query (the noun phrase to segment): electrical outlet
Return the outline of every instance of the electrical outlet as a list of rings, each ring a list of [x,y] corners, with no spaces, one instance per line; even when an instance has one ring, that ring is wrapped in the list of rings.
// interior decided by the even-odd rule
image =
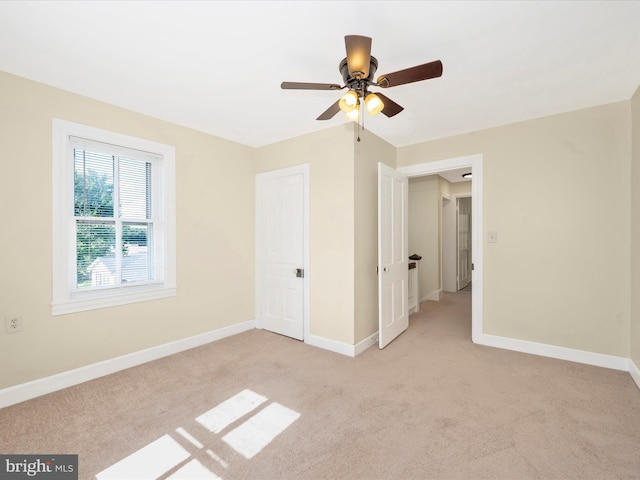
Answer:
[[[6,315],[5,318],[5,325],[7,333],[13,333],[18,332],[23,330],[23,323],[21,315]]]

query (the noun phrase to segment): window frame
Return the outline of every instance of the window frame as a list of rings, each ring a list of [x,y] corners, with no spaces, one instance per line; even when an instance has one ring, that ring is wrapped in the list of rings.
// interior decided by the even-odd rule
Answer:
[[[52,122],[52,141],[53,273],[53,289],[52,316],[176,296],[175,197],[175,150],[173,146],[54,118]],[[79,137],[92,141],[114,145],[115,149],[119,147],[155,153],[163,158],[154,162],[153,168],[158,170],[154,188],[160,187],[160,219],[155,223],[161,230],[159,236],[163,244],[156,249],[162,260],[163,277],[152,283],[125,285],[81,291],[76,288],[76,253],[74,203],[74,172],[73,143],[69,137]]]

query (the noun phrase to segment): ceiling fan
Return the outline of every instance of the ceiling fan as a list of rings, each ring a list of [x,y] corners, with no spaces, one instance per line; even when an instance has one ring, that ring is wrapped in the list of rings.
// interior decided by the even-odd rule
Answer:
[[[369,91],[370,87],[388,88],[442,76],[442,62],[438,60],[380,76],[374,83],[373,78],[378,66],[378,60],[371,55],[371,48],[372,38],[358,35],[347,35],[345,39],[346,50],[347,56],[339,63],[339,70],[344,81],[344,85],[324,83],[287,82],[281,82],[281,89],[308,90],[340,90],[347,88],[347,92],[318,117],[317,120],[327,120],[332,118],[341,110],[346,113],[348,120],[359,121],[360,109],[362,104],[370,114],[374,115],[381,112],[388,117],[393,117],[405,109],[381,93],[373,93]]]

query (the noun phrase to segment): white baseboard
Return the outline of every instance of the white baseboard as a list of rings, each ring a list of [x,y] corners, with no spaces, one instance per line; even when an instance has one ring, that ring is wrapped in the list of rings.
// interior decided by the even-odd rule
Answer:
[[[609,355],[568,348],[505,337],[483,334],[480,338],[478,344],[521,352],[580,363],[629,372],[630,359],[628,358]]]
[[[193,348],[255,328],[255,319],[230,326],[136,352],[46,377],[36,380],[13,386],[0,390],[0,408],[5,407],[94,379],[151,361]]]
[[[629,365],[629,372],[632,378],[640,390],[640,370],[637,365],[636,365],[632,359],[628,359]]]
[[[354,357],[360,354],[369,348],[373,346],[378,344],[378,332],[376,332],[363,340],[357,343],[355,346]]]
[[[125,355],[0,390],[0,409],[8,406],[129,368],[209,343],[256,328],[255,319],[224,328]],[[527,341],[484,334],[478,344],[580,363],[629,372],[640,389],[640,369],[631,359]],[[378,331],[353,346],[348,344],[312,335],[305,339],[305,343],[353,358],[378,342]]]
[[[420,299],[420,303],[427,301],[440,301],[442,297],[442,289],[438,289],[438,290],[433,291],[424,296]]]
[[[484,334],[478,344],[505,349],[552,358],[628,372],[640,389],[640,370],[633,360],[627,358],[556,346],[492,335]],[[377,343],[378,339],[378,331],[355,346],[354,354],[349,356],[356,356]],[[354,348],[344,343],[344,347]]]
[[[310,335],[305,338],[304,342],[309,345],[320,348],[351,357],[355,357],[355,346],[341,342],[314,335]]]
[[[305,339],[305,343],[312,346],[320,348],[351,357],[355,357],[378,342],[378,332],[375,333],[354,345],[328,339],[320,336],[310,335]]]

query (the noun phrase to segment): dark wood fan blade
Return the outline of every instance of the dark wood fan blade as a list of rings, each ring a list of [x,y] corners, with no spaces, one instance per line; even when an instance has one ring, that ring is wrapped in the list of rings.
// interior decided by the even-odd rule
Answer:
[[[367,78],[369,74],[370,58],[372,38],[368,37],[356,35],[345,36],[345,41],[347,56],[348,69],[350,76],[357,79],[362,78]]]
[[[339,100],[333,104],[324,112],[318,117],[317,116],[317,120],[327,120],[333,118],[340,110],[339,104]]]
[[[388,117],[392,117],[404,110],[404,108],[387,97],[381,93],[377,92],[376,91],[376,95],[380,98],[384,105],[384,109],[380,112]]]
[[[315,90],[339,90],[344,88],[337,84],[315,83],[293,82],[281,82],[281,89],[292,89]]]
[[[385,88],[406,84],[429,79],[439,77],[441,76],[443,70],[442,63],[440,60],[413,67],[388,74],[382,75],[378,78],[377,82],[378,86]]]

